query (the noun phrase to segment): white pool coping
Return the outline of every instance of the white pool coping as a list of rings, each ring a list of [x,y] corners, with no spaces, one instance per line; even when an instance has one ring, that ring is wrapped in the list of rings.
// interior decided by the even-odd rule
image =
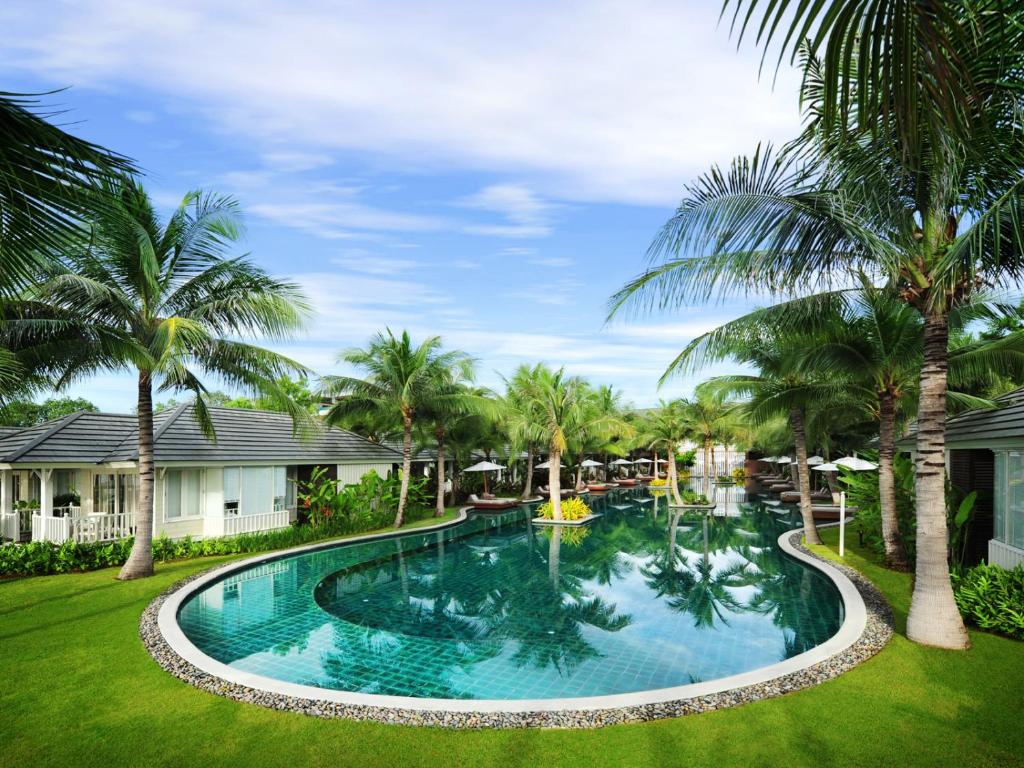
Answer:
[[[847,576],[827,563],[794,547],[789,540],[798,529],[788,530],[778,537],[778,544],[785,553],[825,574],[838,589],[844,608],[844,621],[835,635],[814,648],[775,664],[723,678],[673,687],[610,695],[548,699],[440,699],[358,693],[291,683],[236,669],[207,656],[191,642],[178,625],[177,614],[186,600],[209,584],[239,570],[302,553],[369,541],[430,532],[457,526],[468,518],[468,507],[461,509],[456,520],[414,530],[354,537],[343,541],[314,544],[257,556],[216,568],[182,586],[167,597],[158,611],[158,627],[163,638],[174,652],[201,671],[237,685],[272,694],[314,702],[328,702],[345,705],[430,712],[512,713],[597,711],[673,703],[760,684],[809,668],[846,650],[860,638],[867,626],[867,608],[858,590]]]

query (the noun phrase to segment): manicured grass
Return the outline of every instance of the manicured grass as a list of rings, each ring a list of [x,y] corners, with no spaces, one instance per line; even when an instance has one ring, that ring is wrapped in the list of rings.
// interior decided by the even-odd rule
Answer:
[[[970,652],[954,653],[914,646],[900,635],[874,659],[829,683],[782,698],[709,714],[591,731],[509,731],[457,732],[315,719],[236,703],[192,688],[161,671],[144,651],[136,633],[139,616],[152,597],[177,579],[230,558],[160,564],[152,580],[117,583],[114,570],[29,579],[0,583],[0,766],[222,765],[369,766],[424,765],[471,766],[692,766],[1024,766],[1024,695],[1024,644],[974,631]],[[889,596],[902,629],[909,600],[910,576],[888,572],[855,546],[848,550],[847,561],[867,574]],[[835,531],[829,531],[825,542],[834,546]]]

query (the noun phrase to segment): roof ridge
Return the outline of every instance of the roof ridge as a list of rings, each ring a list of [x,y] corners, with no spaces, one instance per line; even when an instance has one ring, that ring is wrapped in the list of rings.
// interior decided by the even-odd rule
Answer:
[[[7,458],[7,462],[13,462],[44,441],[52,436],[87,412],[88,411],[80,410],[60,418],[50,427],[44,430],[36,437],[24,444]]]
[[[185,410],[194,405],[190,403],[184,403],[176,407],[158,428],[154,430],[153,436],[154,450],[156,446],[155,445],[160,436],[165,433],[170,426],[176,421]]]

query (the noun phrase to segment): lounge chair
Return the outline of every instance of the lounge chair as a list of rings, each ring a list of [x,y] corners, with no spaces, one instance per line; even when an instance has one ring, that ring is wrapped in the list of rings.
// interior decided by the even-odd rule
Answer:
[[[472,493],[469,497],[469,501],[475,509],[496,510],[500,510],[509,509],[518,506],[522,503],[520,500],[512,498],[482,498]]]

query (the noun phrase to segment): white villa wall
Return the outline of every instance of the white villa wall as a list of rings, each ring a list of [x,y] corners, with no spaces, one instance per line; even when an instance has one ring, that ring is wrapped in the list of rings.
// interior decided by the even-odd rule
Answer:
[[[372,470],[382,477],[386,477],[392,469],[392,463],[348,463],[337,465],[337,471],[338,481],[342,486],[358,484],[363,475]]]

